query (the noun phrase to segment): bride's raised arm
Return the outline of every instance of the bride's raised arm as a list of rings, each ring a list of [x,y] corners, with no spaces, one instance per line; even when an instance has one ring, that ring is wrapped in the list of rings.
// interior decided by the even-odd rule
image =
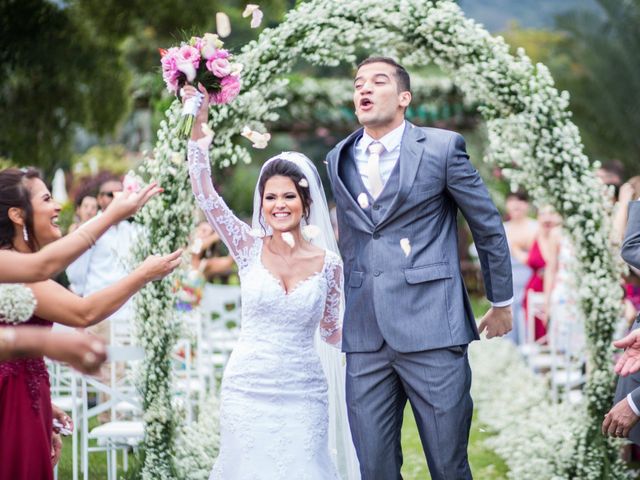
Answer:
[[[188,143],[187,152],[189,174],[194,195],[208,222],[220,236],[241,270],[247,266],[257,239],[251,235],[251,229],[247,224],[235,216],[215,189],[211,177],[211,170],[208,152],[208,142],[202,130],[202,124],[207,121],[208,111],[208,96],[204,97],[194,123],[191,139]],[[185,98],[195,95],[196,91],[193,87],[184,86]]]
[[[342,262],[338,255],[328,251],[327,255],[325,272],[328,288],[323,317],[320,322],[319,329],[320,336],[323,341],[340,349],[342,340],[342,312],[343,270]]]

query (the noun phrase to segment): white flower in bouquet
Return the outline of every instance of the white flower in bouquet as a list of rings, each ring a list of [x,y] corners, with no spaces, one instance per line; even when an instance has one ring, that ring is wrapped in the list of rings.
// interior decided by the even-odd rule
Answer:
[[[4,323],[15,324],[23,323],[27,321],[33,316],[37,303],[32,291],[23,284],[0,284],[0,322]]]

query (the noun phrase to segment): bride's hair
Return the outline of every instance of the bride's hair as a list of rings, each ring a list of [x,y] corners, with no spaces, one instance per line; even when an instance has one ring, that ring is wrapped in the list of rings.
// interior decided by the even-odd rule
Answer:
[[[306,179],[300,168],[296,164],[291,161],[279,158],[270,161],[264,169],[260,177],[258,187],[260,198],[260,209],[262,211],[264,191],[266,183],[269,179],[275,176],[283,176],[291,179],[302,202],[304,219],[308,221],[312,201],[309,187],[309,179]],[[306,181],[306,187],[304,186]]]
[[[38,170],[30,168],[21,169],[13,168],[10,168],[0,171],[0,249],[9,249],[13,248],[13,240],[15,233],[15,226],[8,215],[11,208],[17,208],[23,210],[26,230],[28,237],[27,243],[30,248],[34,252],[38,250],[33,224],[33,211],[31,199],[31,193],[28,186],[27,181],[36,178],[40,179],[41,177]]]

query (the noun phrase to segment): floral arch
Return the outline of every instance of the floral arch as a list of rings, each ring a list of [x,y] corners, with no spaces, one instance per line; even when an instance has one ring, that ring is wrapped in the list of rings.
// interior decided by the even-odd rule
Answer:
[[[609,248],[607,211],[602,187],[593,174],[593,166],[583,152],[580,136],[568,110],[569,95],[558,91],[545,65],[534,65],[521,49],[513,56],[503,38],[491,36],[482,26],[467,18],[452,0],[365,0],[354,2],[311,0],[291,11],[279,27],[263,31],[258,40],[245,46],[235,60],[244,65],[241,94],[231,104],[213,107],[211,125],[216,134],[212,148],[212,158],[222,166],[251,161],[248,151],[235,141],[245,125],[264,130],[264,123],[275,120],[275,111],[286,104],[286,80],[281,77],[290,72],[300,57],[313,64],[327,66],[356,62],[356,47],[395,58],[408,67],[434,63],[447,73],[470,101],[477,103],[487,122],[489,147],[486,160],[500,166],[513,184],[524,186],[538,203],[550,203],[562,215],[579,259],[580,300],[586,316],[589,374],[582,422],[574,426],[575,448],[572,465],[559,467],[553,478],[626,478],[625,470],[618,461],[617,445],[600,435],[600,424],[611,403],[613,387],[610,344],[619,310],[620,291],[616,280],[619,269]],[[146,434],[143,479],[174,478],[174,435],[177,419],[170,402],[171,385],[169,358],[179,327],[173,308],[172,282],[167,280],[148,285],[138,299],[137,337],[148,354],[139,380],[144,399]],[[167,191],[140,214],[149,236],[137,247],[137,261],[154,252],[167,252],[184,245],[190,231],[193,205],[185,159],[185,143],[175,132],[181,108],[176,100],[161,125],[154,154],[142,166],[142,174],[159,181]]]

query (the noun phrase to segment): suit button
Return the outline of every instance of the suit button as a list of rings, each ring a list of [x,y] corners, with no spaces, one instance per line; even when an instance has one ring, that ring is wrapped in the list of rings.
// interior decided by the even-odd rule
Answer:
[[[375,277],[379,277],[380,276],[382,272],[378,270],[375,270],[373,273],[373,274]]]
[[[373,204],[373,209],[376,210],[380,210],[381,206],[379,204],[375,204],[374,206]]]
[[[374,232],[376,233],[373,233],[373,239],[378,239],[380,238],[380,234],[378,232]]]

